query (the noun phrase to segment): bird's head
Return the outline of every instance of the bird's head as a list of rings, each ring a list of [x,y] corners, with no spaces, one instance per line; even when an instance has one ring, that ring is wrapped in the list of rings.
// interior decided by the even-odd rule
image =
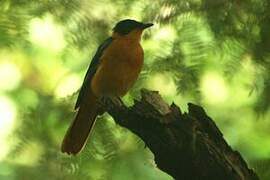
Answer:
[[[124,19],[126,20],[119,21],[115,26],[113,29],[113,36],[115,37],[119,37],[123,36],[136,39],[140,38],[143,31],[144,30],[154,25],[151,23],[144,23],[129,19]]]

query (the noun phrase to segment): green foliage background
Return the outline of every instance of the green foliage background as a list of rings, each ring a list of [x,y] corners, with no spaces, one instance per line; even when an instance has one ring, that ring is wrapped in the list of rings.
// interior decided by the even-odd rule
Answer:
[[[270,46],[270,2],[266,0],[144,0],[102,0],[98,1],[88,0],[0,0],[0,154],[0,180],[54,179],[71,180],[77,179],[104,180],[168,180],[173,179],[155,167],[152,155],[141,140],[127,130],[116,125],[108,115],[100,117],[85,149],[79,156],[71,157],[60,153],[59,147],[64,134],[75,113],[73,109],[76,97],[89,63],[99,43],[109,36],[115,23],[123,18],[131,18],[146,22],[152,22],[156,25],[144,34],[142,44],[145,50],[145,65],[137,84],[123,100],[128,104],[132,104],[132,99],[139,97],[139,89],[143,87],[159,91],[169,104],[173,101],[185,111],[187,102],[193,102],[202,105],[219,126],[230,144],[244,156],[250,166],[254,168],[262,179],[270,179],[270,64],[269,50]]]

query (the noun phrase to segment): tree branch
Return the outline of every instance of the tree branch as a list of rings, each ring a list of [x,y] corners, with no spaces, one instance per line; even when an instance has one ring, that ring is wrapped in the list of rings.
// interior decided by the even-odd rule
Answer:
[[[188,106],[188,113],[182,113],[179,107],[174,104],[170,106],[162,99],[158,92],[150,91],[144,89],[140,92],[142,97],[140,101],[136,101],[132,107],[127,107],[121,102],[116,102],[108,99],[102,102],[106,111],[113,117],[116,123],[128,129],[140,137],[154,154],[156,163],[159,168],[169,174],[177,180],[217,180],[259,180],[258,176],[249,168],[241,156],[239,152],[233,150],[224,139],[222,134],[212,119],[207,115],[202,107],[189,103]]]

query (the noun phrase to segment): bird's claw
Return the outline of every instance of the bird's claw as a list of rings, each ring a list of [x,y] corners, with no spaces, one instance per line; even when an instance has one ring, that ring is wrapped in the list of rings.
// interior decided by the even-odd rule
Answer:
[[[112,96],[114,97],[110,96],[104,96],[102,97],[101,97],[99,102],[101,106],[106,107],[113,105],[111,104],[118,106],[122,106],[123,104],[123,102],[120,97]]]
[[[122,106],[123,104],[123,102],[120,97],[115,97],[111,98],[111,101],[118,106]]]

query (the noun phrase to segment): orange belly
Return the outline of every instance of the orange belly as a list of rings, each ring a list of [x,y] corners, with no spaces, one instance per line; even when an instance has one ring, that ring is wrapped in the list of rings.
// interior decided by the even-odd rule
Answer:
[[[124,39],[114,40],[112,44],[106,50],[101,58],[101,62],[91,82],[91,88],[93,93],[98,97],[103,96],[124,96],[133,85],[137,79],[142,67],[143,61],[143,51],[139,43],[130,42]]]

